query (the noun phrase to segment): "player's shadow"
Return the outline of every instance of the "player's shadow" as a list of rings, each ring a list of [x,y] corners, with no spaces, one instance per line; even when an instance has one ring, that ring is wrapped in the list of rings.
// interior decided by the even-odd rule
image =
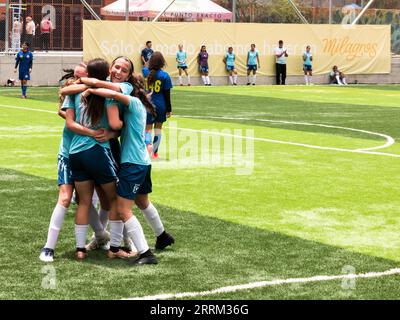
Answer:
[[[3,291],[21,298],[73,298],[77,299],[101,297],[108,298],[107,293],[112,287],[112,297],[126,297],[169,292],[201,291],[226,286],[264,280],[309,277],[317,275],[341,275],[343,267],[351,265],[357,273],[384,271],[399,266],[397,261],[361,254],[342,248],[262,229],[251,227],[165,206],[160,203],[155,203],[161,215],[167,231],[174,235],[176,243],[165,251],[156,253],[160,263],[155,266],[132,267],[122,260],[108,261],[104,251],[89,252],[88,258],[82,262],[75,262],[74,257],[75,240],[74,236],[73,209],[67,214],[56,250],[56,258],[53,264],[59,278],[59,291],[38,291],[37,287],[31,288],[35,282],[41,283],[40,269],[44,265],[38,258],[40,250],[45,241],[51,213],[57,198],[57,188],[54,181],[24,174],[16,171],[0,168],[0,202],[4,211],[0,218],[2,237],[0,248],[2,255],[2,276],[8,279],[3,285]],[[155,238],[142,216],[138,213],[138,218],[142,223],[150,246],[154,247]],[[198,197],[195,190],[187,190],[185,197]],[[202,196],[207,202],[207,193]],[[268,198],[259,201],[270,201]]]

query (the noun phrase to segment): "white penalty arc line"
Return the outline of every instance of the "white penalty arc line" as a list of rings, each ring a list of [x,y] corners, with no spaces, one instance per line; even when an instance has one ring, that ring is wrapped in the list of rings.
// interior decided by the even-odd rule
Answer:
[[[315,126],[327,128],[340,129],[342,130],[358,132],[377,136],[382,137],[386,139],[386,143],[384,145],[368,148],[355,149],[358,151],[369,151],[381,149],[386,148],[394,144],[395,140],[391,136],[380,133],[359,129],[338,126],[321,124],[302,122],[296,122],[279,120],[257,119],[253,119],[240,117],[226,117],[204,116],[178,116],[176,117],[189,118],[211,119],[230,120],[235,120],[254,121],[276,123],[291,124],[298,125],[311,126]],[[306,145],[309,146],[311,145]]]
[[[381,272],[372,272],[361,274],[351,274],[327,276],[327,275],[309,277],[307,278],[299,278],[279,279],[275,280],[254,282],[246,284],[223,287],[207,291],[161,294],[150,296],[137,297],[122,299],[125,300],[159,300],[168,299],[191,298],[224,293],[230,293],[239,291],[285,284],[301,284],[313,282],[317,282],[339,280],[369,278],[376,278],[380,277],[400,274],[400,268],[396,268]]]
[[[57,114],[57,112],[53,111],[46,110],[40,109],[31,108],[25,107],[14,106],[6,105],[0,105],[0,107],[14,109],[18,109],[32,111],[42,112],[46,113]]]
[[[365,154],[383,156],[400,158],[400,154],[393,154],[380,152],[366,151],[372,149],[357,149],[355,150],[342,148],[326,147],[285,141],[263,138],[259,138],[243,136],[231,134],[214,132],[205,130],[199,130],[183,128],[174,128],[181,131],[196,132],[213,135],[226,136],[243,139],[247,139],[251,140],[290,145],[314,149],[335,151],[353,153]],[[341,127],[315,124],[310,124],[299,122],[293,122],[273,120],[259,120],[257,121],[275,122],[279,122],[293,124],[300,124],[309,125],[330,127],[335,128],[345,129],[378,135],[383,137],[387,137],[387,143],[384,145],[387,147],[389,142],[391,146],[395,141],[392,137],[383,134],[370,132],[368,131],[350,128]],[[46,110],[24,107],[13,106],[7,105],[0,105],[0,107],[33,111],[57,114],[57,112]],[[245,118],[238,118],[216,117],[207,117],[185,116],[176,116],[174,117],[189,118],[202,118],[236,120],[252,120]],[[170,127],[166,126],[164,128],[175,129]],[[383,149],[383,146],[378,147]]]

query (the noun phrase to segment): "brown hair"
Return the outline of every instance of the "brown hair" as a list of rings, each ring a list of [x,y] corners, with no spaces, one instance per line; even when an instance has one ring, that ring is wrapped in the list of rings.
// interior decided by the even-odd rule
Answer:
[[[84,111],[90,120],[92,126],[94,126],[98,124],[103,115],[105,107],[105,98],[97,95],[89,95],[86,99],[86,104],[87,106]],[[89,77],[96,78],[100,80],[105,81],[109,75],[109,66],[108,62],[100,58],[95,58],[97,59],[90,60],[87,65],[87,71]]]
[[[148,67],[150,71],[150,73],[148,77],[148,86],[154,84],[155,80],[155,75],[157,71],[162,69],[166,64],[166,62],[161,52],[155,51],[157,52],[154,52],[151,58],[150,58]]]
[[[129,63],[131,68],[129,73],[130,75],[126,82],[130,83],[133,87],[133,91],[131,92],[131,96],[137,97],[143,104],[148,112],[153,116],[155,117],[156,115],[156,110],[154,106],[152,105],[147,96],[145,89],[145,82],[143,76],[139,74],[134,74],[134,67],[133,63],[130,59],[125,56],[120,56],[113,60],[113,61],[111,65],[112,67],[118,59],[123,59]]]

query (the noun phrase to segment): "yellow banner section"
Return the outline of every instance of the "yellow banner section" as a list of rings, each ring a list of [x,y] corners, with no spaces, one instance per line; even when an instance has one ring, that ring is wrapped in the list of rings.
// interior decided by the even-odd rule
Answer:
[[[223,60],[228,47],[232,46],[236,55],[235,65],[240,75],[245,75],[247,53],[252,43],[256,44],[256,48],[259,52],[261,69],[257,72],[262,75],[275,75],[275,61],[274,50],[278,45],[279,40],[284,40],[284,46],[288,49],[287,70],[289,75],[301,75],[303,66],[302,56],[307,45],[311,45],[311,51],[314,57],[313,66],[314,74],[326,74],[330,72],[333,65],[338,65],[339,69],[348,74],[365,74],[390,73],[391,65],[390,38],[390,25],[359,25],[355,26],[343,25],[320,25],[217,23],[139,22],[111,21],[84,21],[83,39],[84,59],[89,60],[97,57],[101,57],[111,61],[119,55],[126,55],[134,61],[136,71],[141,72],[140,54],[147,40],[151,40],[153,44],[152,50],[163,52],[167,62],[166,71],[173,76],[177,76],[177,64],[175,59],[179,44],[183,44],[184,48],[188,55],[187,63],[190,75],[199,75],[197,58],[201,45],[206,45],[209,56],[209,70],[211,76],[223,76],[227,75]]]

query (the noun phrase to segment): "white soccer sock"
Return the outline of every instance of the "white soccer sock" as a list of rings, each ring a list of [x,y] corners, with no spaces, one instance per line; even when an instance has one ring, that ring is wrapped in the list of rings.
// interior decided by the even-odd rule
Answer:
[[[206,76],[206,80],[207,84],[211,84],[210,79],[210,77],[208,76]]]
[[[189,85],[191,83],[190,79],[190,75],[187,76],[188,82]]]
[[[179,83],[181,86],[182,82],[182,76],[179,76]]]
[[[137,252],[138,251],[137,249],[133,243],[133,242],[129,236],[127,232],[125,225],[123,231],[123,238],[125,247],[126,245],[130,245],[132,250],[133,251]]]
[[[309,84],[312,84],[312,76],[309,76],[308,78]]]
[[[93,230],[94,230],[96,239],[102,239],[106,237],[104,226],[100,220],[99,215],[97,211],[93,205],[92,205],[89,210],[89,223]]]
[[[236,75],[233,76],[234,83],[237,83],[237,80],[238,76]]]
[[[257,76],[255,75],[253,75],[253,84],[257,83],[256,82],[256,80]]]
[[[304,75],[305,84],[308,85],[308,76],[306,75]]]
[[[64,219],[66,213],[68,209],[59,204],[57,204],[54,209],[51,218],[48,231],[47,240],[46,245],[45,243],[45,248],[49,248],[54,250],[58,239],[59,233],[61,229]]]
[[[229,76],[230,83],[233,84],[233,77],[231,76]]]
[[[205,77],[203,74],[202,79],[205,86],[207,83],[206,75]]]
[[[86,242],[87,233],[89,225],[79,225],[75,224],[75,229],[76,247],[79,248],[85,248]]]
[[[250,83],[250,75],[248,75],[247,78],[247,83]]]
[[[343,84],[340,79],[339,75],[337,75],[336,78],[337,82],[339,85],[343,85]]]
[[[93,207],[97,209],[99,201],[99,197],[98,196],[96,190],[94,190],[93,197],[92,196],[92,201]]]
[[[140,223],[135,216],[132,216],[129,220],[125,222],[125,227],[129,236],[132,240],[139,253],[141,254],[149,250],[149,247],[144,235],[142,227]]]
[[[150,226],[154,233],[157,237],[163,233],[164,231],[164,227],[160,218],[159,214],[157,210],[151,202],[150,204],[146,209],[142,210],[141,210],[147,222]]]
[[[119,247],[123,238],[123,233],[124,225],[123,221],[119,220],[111,220],[109,221],[110,231],[110,246],[117,247]]]
[[[342,82],[346,85],[347,85],[346,78],[342,78]]]
[[[99,217],[104,229],[105,231],[106,229],[108,224],[109,218],[109,211],[105,210],[101,208],[100,207],[99,213]]]

